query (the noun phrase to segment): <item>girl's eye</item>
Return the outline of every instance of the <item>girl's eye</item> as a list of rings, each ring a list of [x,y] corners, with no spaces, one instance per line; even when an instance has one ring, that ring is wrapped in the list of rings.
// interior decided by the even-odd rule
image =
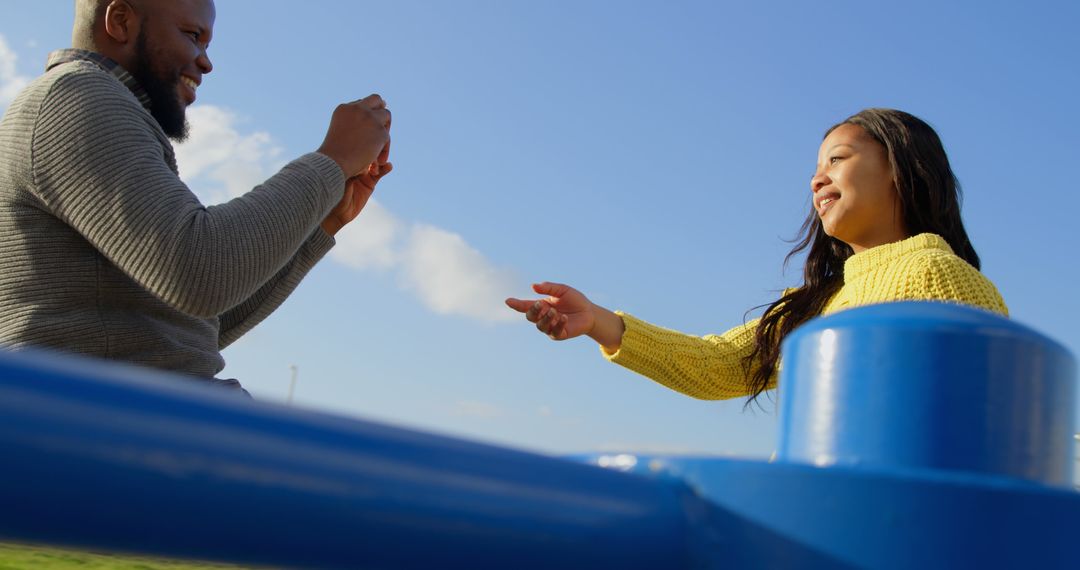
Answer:
[[[831,164],[835,164],[844,158],[840,156],[833,156],[835,157],[830,157],[829,162]]]
[[[185,32],[192,40],[192,41],[197,43],[199,38],[199,36],[198,32]]]

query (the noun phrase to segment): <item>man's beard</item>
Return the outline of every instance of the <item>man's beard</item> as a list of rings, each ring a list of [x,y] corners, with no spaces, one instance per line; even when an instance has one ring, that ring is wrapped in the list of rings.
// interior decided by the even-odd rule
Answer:
[[[188,137],[188,125],[186,121],[185,106],[180,100],[177,88],[181,78],[178,72],[172,77],[162,77],[155,69],[153,54],[148,49],[144,24],[136,40],[136,47],[135,59],[130,72],[147,94],[150,100],[150,112],[167,136],[177,142],[183,142]]]

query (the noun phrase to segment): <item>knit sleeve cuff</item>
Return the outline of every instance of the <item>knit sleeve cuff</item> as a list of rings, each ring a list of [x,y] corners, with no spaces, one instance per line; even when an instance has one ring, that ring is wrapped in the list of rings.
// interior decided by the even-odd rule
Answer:
[[[663,329],[621,311],[614,312],[622,319],[625,327],[620,346],[616,352],[610,353],[600,347],[601,354],[609,361],[635,370],[635,365],[642,362],[646,353],[645,349],[649,346],[656,346],[656,332]]]
[[[296,275],[296,284],[332,249],[336,242],[333,236],[324,231],[320,225],[315,228],[311,235],[304,243],[294,256],[292,273]]]
[[[336,244],[336,239],[324,230],[319,224],[306,244],[312,253],[316,255],[320,258],[332,249]]]
[[[344,173],[339,165],[332,159],[326,155],[318,152],[310,152],[298,158],[295,162],[301,163],[313,169],[316,173],[324,182],[326,188],[336,190],[344,188],[346,179]]]

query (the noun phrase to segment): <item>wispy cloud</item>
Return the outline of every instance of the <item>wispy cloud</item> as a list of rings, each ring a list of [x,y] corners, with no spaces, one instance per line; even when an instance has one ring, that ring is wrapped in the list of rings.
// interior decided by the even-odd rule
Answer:
[[[4,37],[0,34],[0,111],[1,113],[30,80],[26,77],[19,75],[17,71],[17,55],[8,45]]]
[[[512,270],[498,267],[457,233],[428,224],[401,220],[376,200],[371,200],[358,219],[337,234],[337,245],[330,253],[330,259],[353,269],[393,272],[400,287],[416,296],[425,306],[437,314],[460,316],[486,322],[515,321],[515,315],[503,305],[502,300],[525,288]],[[220,203],[243,194],[276,172],[284,163],[281,146],[267,133],[261,130],[246,134],[240,131],[241,119],[229,110],[209,105],[198,105],[189,109],[190,137],[185,143],[177,145],[177,160],[183,177],[206,204]]]
[[[401,277],[405,286],[416,294],[430,308],[439,314],[464,316],[485,321],[516,321],[515,315],[503,305],[502,300],[521,289],[512,271],[495,267],[478,251],[472,247],[458,234],[425,224],[414,224],[403,257]]]
[[[549,405],[541,405],[535,410],[538,416],[559,425],[567,427],[577,427],[584,424],[583,418],[579,417],[566,416],[556,413]]]
[[[497,406],[487,402],[466,400],[456,401],[452,412],[454,416],[484,419],[495,419],[505,416],[504,410]]]
[[[239,196],[249,191],[283,166],[284,162],[281,158],[282,150],[268,133],[260,131],[242,135],[237,124],[241,122],[234,112],[211,105],[200,105],[189,108],[190,136],[184,143],[176,145],[177,160],[185,180],[198,182],[193,188],[205,203],[220,203]]]
[[[330,254],[331,258],[347,266],[360,270],[371,269],[384,270],[399,267],[402,262],[404,245],[406,236],[406,224],[386,209],[376,199],[370,199],[358,220],[342,229],[336,236],[337,244]]]

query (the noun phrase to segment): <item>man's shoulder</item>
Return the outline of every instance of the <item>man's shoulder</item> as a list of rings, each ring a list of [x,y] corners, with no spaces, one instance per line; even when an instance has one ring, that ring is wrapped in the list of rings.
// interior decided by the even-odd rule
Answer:
[[[90,61],[70,61],[53,66],[44,74],[33,80],[13,102],[0,125],[0,132],[14,139],[28,141],[35,168],[44,167],[52,160],[66,161],[73,149],[92,146],[98,149],[107,148],[117,152],[126,144],[144,145],[158,142],[165,148],[168,143],[164,135],[156,132],[154,120],[131,91],[117,77]]]
[[[110,91],[130,94],[130,92],[116,76],[108,72],[93,62],[84,60],[77,60],[64,63],[55,66],[43,75],[42,79],[51,78],[57,84],[88,86],[99,86]]]
[[[130,91],[115,77],[90,61],[72,61],[57,65],[31,82],[25,90],[33,98],[62,101],[72,104],[81,103],[91,105],[108,103],[139,106],[138,101]]]
[[[32,80],[18,93],[8,106],[3,115],[3,120],[0,124],[0,131],[9,136],[23,137],[26,132],[36,130],[43,116],[48,114],[59,100],[67,101],[64,107],[78,107],[73,102],[91,92],[102,91],[95,85],[103,85],[107,78],[102,76],[99,68],[97,73],[75,61],[71,63],[57,66]]]

